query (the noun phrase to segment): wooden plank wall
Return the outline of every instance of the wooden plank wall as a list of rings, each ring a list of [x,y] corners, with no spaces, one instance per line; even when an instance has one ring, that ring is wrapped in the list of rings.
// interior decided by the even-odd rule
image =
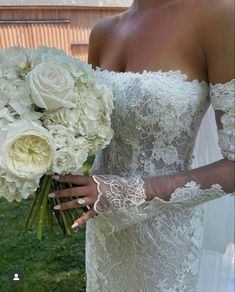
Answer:
[[[0,9],[0,50],[15,45],[31,48],[35,48],[41,45],[56,47],[64,50],[68,54],[72,56],[81,58],[82,60],[87,61],[89,36],[92,28],[98,20],[110,15],[120,13],[124,9],[107,9],[97,8],[93,9],[71,8],[63,8],[59,9],[55,7],[50,9],[39,8],[37,9],[23,8],[13,9],[9,8]],[[26,20],[32,22],[26,23],[11,23],[15,20],[25,21]],[[44,22],[49,20],[49,24]]]

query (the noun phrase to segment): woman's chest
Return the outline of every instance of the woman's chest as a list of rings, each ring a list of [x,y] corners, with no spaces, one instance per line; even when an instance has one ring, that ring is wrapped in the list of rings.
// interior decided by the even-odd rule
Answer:
[[[106,41],[105,46],[102,50],[102,55],[100,59],[100,67],[115,71],[124,72],[142,72],[144,68],[148,71],[156,71],[160,69],[164,71],[174,70],[178,69],[187,74],[189,79],[193,79],[206,80],[207,76],[205,60],[203,52],[199,45],[199,41],[200,35],[198,31],[198,20],[195,20],[194,14],[189,14],[187,9],[181,7],[180,11],[174,10],[174,13],[160,11],[156,13],[150,13],[139,17],[135,17],[131,20],[126,21],[125,18],[122,22],[115,25],[110,38]]]

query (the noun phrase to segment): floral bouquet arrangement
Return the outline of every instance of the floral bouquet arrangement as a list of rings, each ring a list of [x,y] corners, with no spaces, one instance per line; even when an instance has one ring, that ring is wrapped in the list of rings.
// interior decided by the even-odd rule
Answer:
[[[54,210],[53,206],[70,199],[63,198],[59,199],[48,198],[48,194],[53,190],[66,187],[55,182],[51,176],[55,174],[75,174],[83,172],[87,175],[96,153],[109,144],[113,134],[110,117],[113,107],[111,90],[97,79],[91,67],[80,60],[71,58],[62,51],[54,48],[40,47],[35,50],[30,50],[20,47],[13,47],[0,51],[0,197],[4,197],[10,202],[15,201],[19,202],[33,196],[33,202],[26,225],[30,230],[37,221],[37,237],[41,240],[43,227],[45,222],[51,230],[53,226],[53,212],[66,235],[71,233],[70,226],[78,216],[77,210],[63,211]]]

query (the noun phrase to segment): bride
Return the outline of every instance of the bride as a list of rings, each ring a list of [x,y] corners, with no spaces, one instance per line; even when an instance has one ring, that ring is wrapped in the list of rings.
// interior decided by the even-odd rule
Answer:
[[[97,76],[112,88],[114,96],[114,110],[112,116],[112,126],[115,133],[110,145],[97,156],[92,172],[93,176],[60,176],[59,181],[72,183],[77,186],[69,190],[54,191],[56,196],[77,196],[77,200],[59,205],[60,209],[83,207],[89,205],[90,209],[74,222],[74,228],[86,222],[86,255],[87,291],[140,292],[184,292],[196,291],[202,243],[203,211],[203,203],[234,192],[234,159],[235,155],[234,142],[234,87],[233,0],[135,0],[129,10],[120,14],[106,18],[98,23],[93,30],[90,37],[89,61],[96,70]],[[205,166],[191,169],[193,149],[200,123],[211,101],[215,111],[218,129],[219,143],[223,158]]]

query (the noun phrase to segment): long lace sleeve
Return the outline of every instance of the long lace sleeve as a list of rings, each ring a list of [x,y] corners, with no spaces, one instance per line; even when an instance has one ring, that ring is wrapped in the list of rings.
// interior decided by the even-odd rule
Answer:
[[[173,212],[181,211],[187,208],[192,208],[207,201],[219,198],[228,194],[234,194],[234,187],[233,176],[235,151],[234,142],[234,121],[235,117],[234,102],[234,80],[224,84],[210,85],[210,95],[212,104],[215,111],[222,112],[220,119],[222,126],[218,131],[219,143],[224,159],[209,165],[177,174],[167,176],[155,177],[146,177],[142,176],[124,177],[105,175],[94,175],[93,178],[97,184],[98,198],[94,206],[95,211],[105,216],[115,230],[120,230],[130,225],[139,221],[150,217],[159,215],[159,213],[168,211]]]

